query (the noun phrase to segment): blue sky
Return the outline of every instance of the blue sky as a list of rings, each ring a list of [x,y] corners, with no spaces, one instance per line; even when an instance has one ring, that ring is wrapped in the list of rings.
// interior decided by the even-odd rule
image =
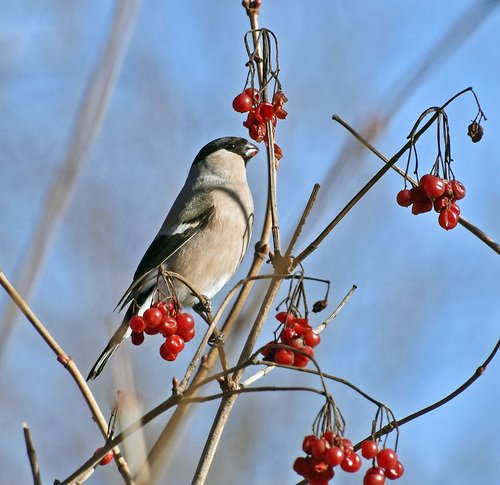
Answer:
[[[380,167],[380,161],[354,143],[349,158],[339,155],[352,137],[330,118],[335,112],[358,129],[379,118],[383,129],[374,143],[388,157],[398,151],[419,114],[428,107],[441,104],[464,87],[473,86],[488,118],[482,143],[471,144],[465,129],[477,112],[471,95],[458,99],[449,109],[455,175],[468,187],[461,214],[496,239],[500,239],[499,208],[500,96],[499,10],[495,1],[394,2],[289,2],[264,0],[260,23],[274,31],[280,41],[281,81],[288,98],[289,117],[278,125],[277,140],[285,153],[278,176],[278,198],[283,239],[287,240],[315,182],[322,184],[319,199],[296,249],[301,251]],[[195,153],[210,139],[226,135],[246,136],[242,116],[231,109],[232,98],[242,89],[246,76],[243,36],[249,23],[238,1],[144,2],[101,129],[81,169],[70,203],[54,235],[29,304],[85,374],[120,319],[112,311],[182,184]],[[443,397],[464,382],[489,353],[499,336],[498,276],[500,267],[497,255],[462,227],[446,232],[437,226],[435,213],[415,217],[395,203],[395,194],[404,186],[400,177],[391,171],[375,186],[306,262],[306,274],[332,280],[331,307],[338,303],[354,283],[359,289],[326,333],[316,354],[325,371],[346,378],[388,405],[400,418]],[[65,3],[6,0],[0,22],[0,165],[2,169],[0,200],[0,267],[13,282],[22,266],[48,193],[66,154],[82,97],[109,31],[115,3],[95,0]],[[26,483],[31,479],[20,427],[24,420],[31,425],[45,481],[67,477],[102,442],[73,383],[25,320],[19,318],[5,355],[0,376],[2,481]],[[500,423],[497,417],[500,367],[494,360],[483,377],[450,404],[401,428],[398,452],[407,469],[401,484],[497,483]],[[298,479],[290,467],[322,403],[317,396],[271,393],[240,398],[224,435],[208,483],[295,483]],[[195,343],[173,366],[160,361],[155,345],[125,349],[136,377],[136,391],[145,410],[167,397],[172,376],[181,376]],[[217,405],[199,406],[177,442],[165,483],[189,483]],[[376,409],[347,389],[333,383],[330,388],[347,421],[347,435],[356,441],[367,435]],[[266,196],[264,155],[260,155],[248,165],[249,180],[256,203],[256,223],[252,244],[258,241]],[[91,386],[106,415],[110,413],[116,388],[112,367]],[[430,168],[435,158],[434,134],[427,135],[418,148],[421,166]],[[277,370],[262,384],[304,384],[304,377]],[[467,18],[451,41],[437,52],[431,50],[467,10]],[[112,465],[97,471],[88,483],[115,483],[118,477]],[[402,100],[396,96],[425,60],[432,63]],[[360,484],[363,475],[338,474],[332,483]],[[243,342],[241,335],[228,341],[228,354],[235,360]],[[242,326],[254,316],[259,292],[246,307]],[[153,440],[165,418],[146,429],[146,440]],[[268,341],[276,325],[271,317],[260,340]],[[251,258],[247,256],[234,282],[245,274]],[[4,315],[8,298],[1,294],[0,310]],[[324,290],[311,286],[312,301]]]

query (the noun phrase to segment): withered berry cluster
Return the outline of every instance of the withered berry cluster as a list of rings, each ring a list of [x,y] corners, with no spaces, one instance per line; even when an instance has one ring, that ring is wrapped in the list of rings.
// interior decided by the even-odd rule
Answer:
[[[259,93],[256,89],[248,88],[234,98],[232,105],[234,110],[238,112],[244,113],[248,112],[247,118],[242,124],[248,129],[250,137],[257,142],[266,141],[267,123],[270,121],[274,131],[277,124],[277,119],[285,119],[288,113],[284,110],[283,106],[287,102],[287,98],[282,91],[278,91],[274,94],[272,103],[261,101]],[[274,144],[275,157],[279,160],[282,156],[282,152],[278,145]]]

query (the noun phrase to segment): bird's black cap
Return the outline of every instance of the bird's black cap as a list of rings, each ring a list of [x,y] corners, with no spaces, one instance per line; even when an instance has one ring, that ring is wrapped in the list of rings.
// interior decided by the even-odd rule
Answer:
[[[222,137],[212,141],[203,147],[195,158],[194,163],[197,163],[211,154],[221,149],[233,152],[241,156],[245,161],[245,163],[251,158],[257,154],[259,150],[258,147],[241,137]]]

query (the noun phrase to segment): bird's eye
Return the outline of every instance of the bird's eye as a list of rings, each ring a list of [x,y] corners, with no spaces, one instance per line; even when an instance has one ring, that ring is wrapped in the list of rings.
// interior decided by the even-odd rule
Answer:
[[[229,150],[233,150],[235,149],[235,145],[233,144],[229,144],[228,146]]]

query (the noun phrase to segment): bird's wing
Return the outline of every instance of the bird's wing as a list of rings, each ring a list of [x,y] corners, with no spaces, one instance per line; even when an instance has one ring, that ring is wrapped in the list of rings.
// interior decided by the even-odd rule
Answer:
[[[189,220],[182,222],[171,230],[171,234],[159,234],[153,241],[142,258],[134,275],[132,283],[118,303],[115,309],[120,307],[120,311],[130,302],[136,298],[151,281],[156,278],[158,268],[180,249],[197,234],[204,229],[214,213],[214,207],[210,206]]]

